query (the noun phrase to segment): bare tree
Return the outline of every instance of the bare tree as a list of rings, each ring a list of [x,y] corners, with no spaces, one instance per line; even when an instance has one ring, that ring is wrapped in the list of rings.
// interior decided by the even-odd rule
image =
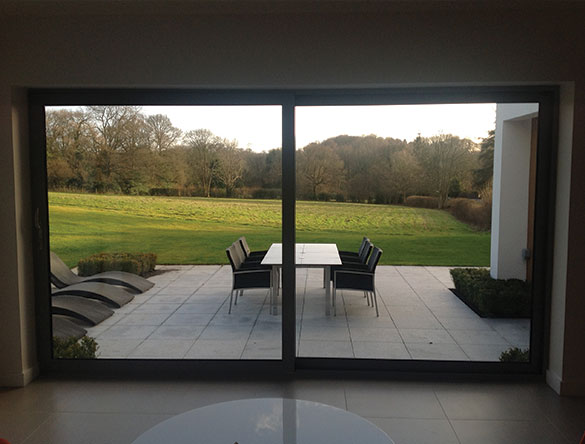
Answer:
[[[301,184],[308,188],[312,199],[317,199],[318,191],[325,186],[339,185],[342,180],[343,174],[343,162],[330,145],[309,144],[303,149],[298,151],[298,171]]]
[[[160,114],[151,115],[146,118],[146,123],[149,130],[149,140],[153,149],[157,152],[161,152],[170,149],[173,145],[179,141],[182,135],[182,131],[172,125],[172,123],[166,115]]]
[[[466,170],[469,170],[472,155],[475,145],[472,141],[451,135],[440,135],[429,138],[424,138],[418,137],[413,143],[414,149],[414,153],[419,163],[424,169],[425,177],[434,194],[438,196],[439,204],[439,208],[443,208],[448,197],[450,187],[452,180],[456,178]]]
[[[420,186],[423,171],[410,149],[405,149],[393,155],[390,179],[392,189],[399,195],[403,203],[407,196],[416,193]]]
[[[216,172],[217,176],[225,186],[226,190],[226,196],[230,198],[238,180],[241,179],[244,165],[242,155],[243,150],[239,149],[237,141],[233,140],[232,141],[224,140],[219,146],[217,151],[218,165]]]
[[[93,128],[89,122],[89,116],[84,111],[54,110],[48,110],[46,116],[47,173],[49,182],[52,187],[69,186],[77,188],[82,188],[89,174],[89,166],[93,133]]]
[[[185,141],[189,150],[189,161],[194,178],[194,182],[200,185],[205,196],[210,197],[211,187],[213,181],[216,176],[219,165],[218,158],[218,151],[221,141],[210,131],[206,129],[200,129],[188,132],[185,136]]]

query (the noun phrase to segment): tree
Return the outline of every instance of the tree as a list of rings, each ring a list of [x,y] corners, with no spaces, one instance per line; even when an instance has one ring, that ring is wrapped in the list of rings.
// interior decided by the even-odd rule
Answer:
[[[242,177],[243,167],[242,150],[238,148],[236,140],[231,141],[225,140],[218,146],[217,155],[218,164],[216,172],[218,178],[224,185],[226,189],[226,196],[230,198],[237,182]]]
[[[91,143],[93,135],[88,115],[82,111],[56,110],[48,110],[46,116],[47,173],[50,188],[67,187],[82,188],[87,180],[90,158]]]
[[[488,137],[484,138],[480,144],[480,151],[478,159],[481,166],[473,171],[474,187],[481,189],[490,183],[493,177],[494,152],[495,142],[495,130],[490,130],[488,133]]]
[[[281,188],[282,184],[282,148],[276,148],[268,151],[266,158],[265,173],[263,179],[263,187],[270,188]]]
[[[393,154],[390,181],[392,189],[400,198],[398,200],[404,202],[407,196],[414,194],[420,189],[421,178],[423,172],[415,157],[410,149],[403,149],[403,150]]]
[[[94,188],[98,191],[125,189],[133,186],[127,181],[132,180],[128,175],[134,175],[134,171],[130,172],[127,168],[134,168],[136,149],[145,145],[146,141],[146,133],[144,129],[144,120],[140,112],[140,107],[132,106],[88,106],[87,112],[96,131],[93,145],[95,158],[93,176]],[[126,152],[127,156],[119,155]],[[116,177],[120,174],[124,177]]]
[[[343,177],[343,162],[335,152],[331,145],[321,145],[313,143],[308,145],[297,153],[298,161],[297,161],[300,186],[307,188],[311,199],[316,200],[318,193],[323,187],[328,186],[333,187],[333,190],[338,189]]]
[[[197,129],[199,130],[189,131],[185,136],[185,141],[189,152],[188,156],[194,183],[199,184],[205,196],[210,197],[212,183],[216,176],[219,165],[218,156],[218,151],[221,141],[210,131],[206,129]]]
[[[150,144],[153,150],[160,153],[169,149],[179,141],[182,135],[182,131],[172,125],[172,123],[166,115],[158,114],[154,115],[151,115],[146,118],[146,122],[149,132],[149,138]]]
[[[451,135],[440,135],[427,138],[417,137],[413,143],[413,152],[417,160],[424,170],[424,176],[431,193],[437,195],[439,208],[443,208],[448,197],[449,189],[453,179],[461,175],[467,170],[469,170],[472,157],[471,153],[475,145],[472,141]]]

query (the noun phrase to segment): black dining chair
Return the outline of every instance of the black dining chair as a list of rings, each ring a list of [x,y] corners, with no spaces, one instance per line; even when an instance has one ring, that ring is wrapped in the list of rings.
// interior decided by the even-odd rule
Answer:
[[[238,295],[242,296],[244,289],[272,288],[272,271],[270,267],[250,264],[245,264],[242,259],[241,254],[238,248],[239,243],[234,242],[231,246],[226,249],[226,253],[232,269],[232,288],[230,294],[230,304],[228,313],[231,314],[232,305],[234,290],[236,293],[235,300],[233,305],[237,305],[237,301]]]
[[[330,279],[333,280],[334,275],[335,271],[347,267],[360,268],[367,267],[367,261],[374,246],[368,238],[364,238],[363,247],[360,247],[360,256],[348,258],[344,258],[340,256],[342,262],[342,266],[331,266],[331,272]]]
[[[358,260],[358,258],[362,255],[364,247],[365,249],[368,242],[370,242],[369,238],[365,236],[364,236],[361,243],[360,247],[357,252],[341,250],[340,249],[339,254],[342,260],[345,258],[346,259],[351,259]]]
[[[383,251],[379,247],[374,247],[366,266],[351,266],[349,265],[338,268],[334,271],[333,284],[333,303],[334,315],[336,315],[336,291],[339,289],[358,290],[366,293],[366,296],[371,293],[373,300],[373,304],[376,309],[376,314],[379,318],[379,314],[375,284],[375,271],[381,255]]]
[[[238,240],[245,254],[246,258],[260,261],[263,259],[267,252],[267,250],[257,251],[251,251],[247,243],[245,236],[241,236]]]
[[[364,240],[357,256],[350,256],[340,255],[343,264],[355,264],[353,263],[362,264],[366,264],[370,254],[374,246],[368,238],[364,238]]]

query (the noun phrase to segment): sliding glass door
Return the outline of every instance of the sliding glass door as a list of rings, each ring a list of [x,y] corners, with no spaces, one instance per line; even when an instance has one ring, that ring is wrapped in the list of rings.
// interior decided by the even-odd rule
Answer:
[[[254,92],[140,91],[35,91],[31,96],[31,137],[38,279],[47,284],[38,288],[39,350],[47,369],[91,368],[101,361],[100,368],[178,368],[208,372],[227,370],[287,372],[309,369],[534,372],[541,368],[548,262],[548,215],[553,203],[547,190],[552,176],[555,90],[543,88],[501,89],[460,89]]]

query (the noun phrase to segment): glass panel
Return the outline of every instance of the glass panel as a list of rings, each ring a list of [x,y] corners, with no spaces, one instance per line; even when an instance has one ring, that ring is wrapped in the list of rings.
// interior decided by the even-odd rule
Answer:
[[[53,335],[72,339],[55,341],[54,357],[90,357],[128,359],[281,359],[281,317],[270,315],[270,270],[260,268],[261,252],[281,240],[281,106],[86,106],[82,107],[46,107],[47,172],[49,195],[50,244],[53,254]],[[253,257],[245,259],[251,278],[236,280],[225,251],[234,242],[240,256],[240,236],[245,236]],[[241,257],[234,263],[242,271]],[[87,332],[83,343],[75,341]],[[237,291],[230,291],[236,281]]]
[[[470,104],[387,106],[305,106],[296,108],[297,174],[297,243],[334,243],[341,252],[343,268],[331,274],[335,281],[335,315],[326,315],[323,268],[298,268],[297,293],[298,357],[319,357],[475,361],[518,360],[529,346],[530,280],[535,161],[537,104]],[[364,236],[383,251],[372,281],[370,268],[358,256]],[[490,276],[518,281],[494,282]],[[459,278],[456,290],[451,274]]]

